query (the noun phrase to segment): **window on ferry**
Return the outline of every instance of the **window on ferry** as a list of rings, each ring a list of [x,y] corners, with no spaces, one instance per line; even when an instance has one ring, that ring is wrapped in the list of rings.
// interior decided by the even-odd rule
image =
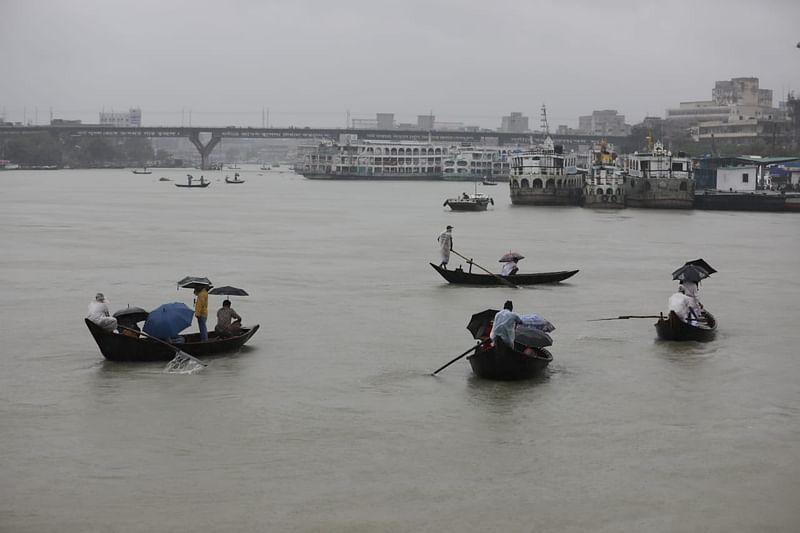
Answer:
[[[679,186],[679,190],[684,191],[688,190],[687,189],[687,182],[685,181],[681,181]]]
[[[608,188],[606,191],[606,194],[609,195],[613,195],[613,190],[612,188]]]
[[[527,188],[529,187],[529,183],[527,179],[525,178],[523,178],[520,183],[520,187],[523,188]],[[536,186],[536,181],[538,181],[539,180],[534,180],[534,188],[538,188]]]
[[[546,183],[545,184],[545,188],[552,189],[556,188],[555,187],[555,184],[553,179],[548,179]]]
[[[597,195],[601,195],[603,194],[603,190],[602,188],[598,188],[596,192]]]
[[[683,163],[677,162],[678,163],[674,162],[673,161],[671,170],[674,171],[682,171],[684,170],[683,165]]]
[[[748,183],[749,181],[749,174],[747,173],[743,173],[742,176],[742,183]]]

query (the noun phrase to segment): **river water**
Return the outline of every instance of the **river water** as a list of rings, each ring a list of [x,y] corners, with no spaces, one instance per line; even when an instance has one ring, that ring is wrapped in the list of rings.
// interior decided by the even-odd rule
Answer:
[[[245,185],[225,185],[225,172],[207,172],[211,187],[190,191],[157,178],[183,179],[185,171],[156,169],[150,176],[123,170],[6,171],[0,174],[0,319],[0,532],[488,531],[523,532],[800,531],[800,327],[800,216],[795,214],[627,210],[619,212],[510,206],[507,186],[483,187],[496,201],[487,213],[454,213],[441,206],[445,198],[470,190],[471,184],[436,182],[328,182],[307,180],[288,171],[240,170]],[[164,364],[122,364],[105,361],[82,321],[94,293],[104,291],[114,311],[129,304],[149,308],[171,301],[193,302],[190,290],[176,290],[175,281],[186,275],[209,276],[215,284],[244,287],[251,295],[232,299],[245,324],[261,323],[261,329],[241,353],[207,360],[210,366],[190,376],[164,373]],[[524,383],[493,383],[474,378],[465,359],[432,376],[434,370],[473,344],[465,326],[472,313],[501,305],[508,298],[519,312],[538,312],[555,324],[552,368],[540,379]],[[719,337],[709,344],[657,342],[652,320],[587,321],[594,318],[663,312],[674,287],[671,270],[700,256],[720,271],[702,284],[701,299],[719,320]],[[499,270],[498,256],[512,248],[526,255],[521,271],[581,270],[565,284],[522,289],[449,287],[427,263],[437,261],[436,235],[452,223],[456,249],[484,266]],[[222,298],[211,296],[212,313]]]

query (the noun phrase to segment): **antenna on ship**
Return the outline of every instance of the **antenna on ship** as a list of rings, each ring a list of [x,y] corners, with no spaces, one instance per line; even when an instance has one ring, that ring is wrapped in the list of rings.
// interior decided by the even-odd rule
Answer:
[[[547,119],[546,106],[545,104],[542,104],[541,111],[541,127],[542,131],[545,136],[549,136],[549,127]]]

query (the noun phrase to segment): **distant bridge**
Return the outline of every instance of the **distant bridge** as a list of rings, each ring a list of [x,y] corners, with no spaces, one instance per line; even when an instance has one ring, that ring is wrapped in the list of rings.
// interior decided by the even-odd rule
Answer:
[[[176,138],[188,138],[196,147],[201,157],[203,170],[208,168],[209,156],[218,143],[224,138],[235,139],[326,139],[338,142],[341,134],[356,134],[359,139],[399,141],[412,140],[439,143],[489,143],[501,145],[531,145],[545,140],[542,133],[514,133],[487,131],[424,130],[378,130],[372,129],[291,127],[275,128],[226,127],[222,128],[157,126],[153,127],[120,127],[92,124],[60,124],[56,125],[15,126],[0,126],[0,137],[46,132],[53,135],[123,137]],[[555,143],[568,146],[598,142],[601,136],[591,135],[551,135]],[[622,142],[624,137],[601,137],[612,143]],[[204,143],[200,135],[210,139]]]

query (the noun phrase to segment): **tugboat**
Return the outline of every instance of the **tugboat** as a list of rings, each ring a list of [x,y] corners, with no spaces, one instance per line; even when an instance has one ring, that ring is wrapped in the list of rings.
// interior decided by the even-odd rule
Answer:
[[[585,180],[583,197],[584,207],[610,209],[625,208],[624,184],[625,180],[624,175],[616,164],[617,154],[611,149],[605,141],[601,141],[592,151],[592,162]]]

